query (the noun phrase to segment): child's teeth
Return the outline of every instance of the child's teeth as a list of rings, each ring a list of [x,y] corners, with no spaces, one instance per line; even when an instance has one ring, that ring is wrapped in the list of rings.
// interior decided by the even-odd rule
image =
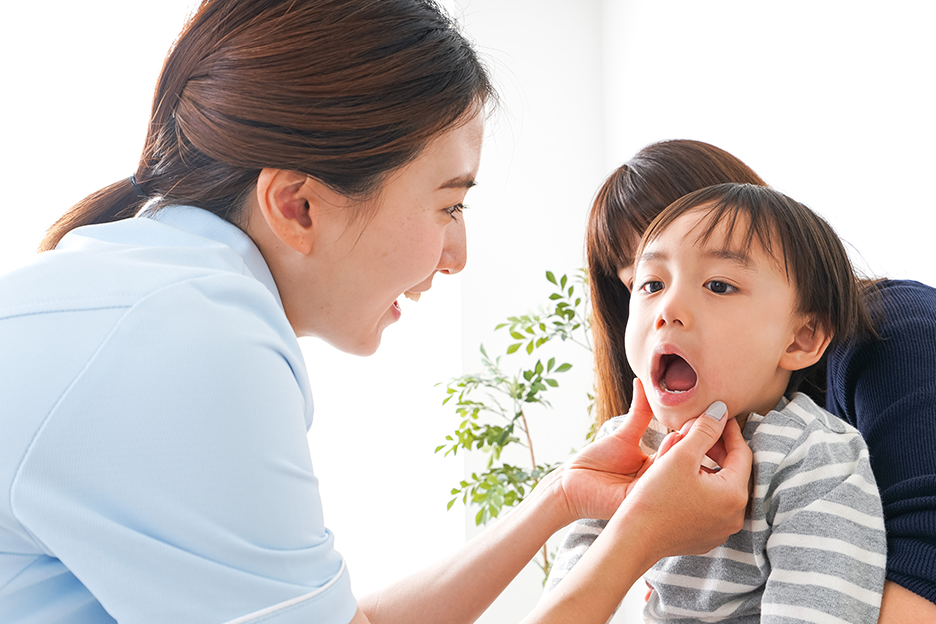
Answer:
[[[419,300],[420,296],[421,293],[416,293],[407,291],[403,295],[408,299],[414,301],[414,302]]]

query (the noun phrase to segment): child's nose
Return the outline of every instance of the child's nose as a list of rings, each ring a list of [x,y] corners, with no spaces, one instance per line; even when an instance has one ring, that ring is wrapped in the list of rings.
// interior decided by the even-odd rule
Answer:
[[[655,324],[655,328],[659,330],[668,325],[674,326],[687,327],[691,320],[691,316],[688,305],[684,297],[675,289],[672,289],[667,291],[661,301],[661,306]]]

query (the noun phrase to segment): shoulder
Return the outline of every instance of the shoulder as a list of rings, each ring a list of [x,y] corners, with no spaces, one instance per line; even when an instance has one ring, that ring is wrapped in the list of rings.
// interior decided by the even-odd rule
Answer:
[[[857,444],[858,450],[865,447],[860,432],[850,424],[838,418],[818,405],[809,397],[802,393],[795,393],[779,409],[769,412],[757,426],[753,433],[753,439],[768,436],[778,437],[788,440],[787,445],[792,448],[805,446],[851,443]]]
[[[815,404],[808,396],[797,392],[779,409],[772,411],[753,424],[750,443],[754,456],[754,461],[769,472],[774,472],[777,479],[789,479],[793,473],[830,469],[834,465],[838,465],[850,474],[857,469],[856,461],[867,462],[867,447],[859,431]]]
[[[835,347],[829,353],[829,377],[834,386],[829,391],[835,391],[837,383],[843,376],[858,374],[861,369],[873,366],[895,366],[905,357],[903,350],[908,348],[936,349],[933,343],[926,344],[925,338],[936,337],[936,289],[918,282],[903,280],[883,280],[867,293],[866,299],[873,315],[878,336],[854,340]]]
[[[918,282],[899,280],[886,280],[879,283],[869,296],[879,336],[857,340],[837,346],[829,352],[827,378],[828,388],[826,408],[857,426],[866,436],[871,435],[874,421],[887,416],[899,404],[903,404],[902,413],[912,420],[919,421],[932,410],[933,401],[936,397],[936,388],[931,381],[936,372],[936,289]]]

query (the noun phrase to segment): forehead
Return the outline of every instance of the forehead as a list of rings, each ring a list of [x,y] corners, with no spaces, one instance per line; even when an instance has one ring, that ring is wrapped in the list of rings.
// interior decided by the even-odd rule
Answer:
[[[727,260],[749,270],[756,264],[764,263],[788,277],[783,255],[777,255],[771,232],[762,228],[755,228],[749,216],[739,211],[714,211],[702,206],[679,215],[660,229],[655,231],[652,238],[643,240],[638,251],[637,263],[659,257],[658,252],[663,247],[667,248],[666,256],[694,252],[715,259]]]

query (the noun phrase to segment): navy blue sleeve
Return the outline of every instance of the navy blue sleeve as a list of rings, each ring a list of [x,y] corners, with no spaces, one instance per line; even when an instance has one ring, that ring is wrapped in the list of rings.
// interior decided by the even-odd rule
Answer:
[[[936,604],[936,289],[917,282],[891,280],[881,282],[873,306],[881,313],[877,323],[880,339],[868,339],[835,348],[829,355],[827,409],[859,429],[869,446],[871,465],[881,492],[888,540],[887,578]]]

